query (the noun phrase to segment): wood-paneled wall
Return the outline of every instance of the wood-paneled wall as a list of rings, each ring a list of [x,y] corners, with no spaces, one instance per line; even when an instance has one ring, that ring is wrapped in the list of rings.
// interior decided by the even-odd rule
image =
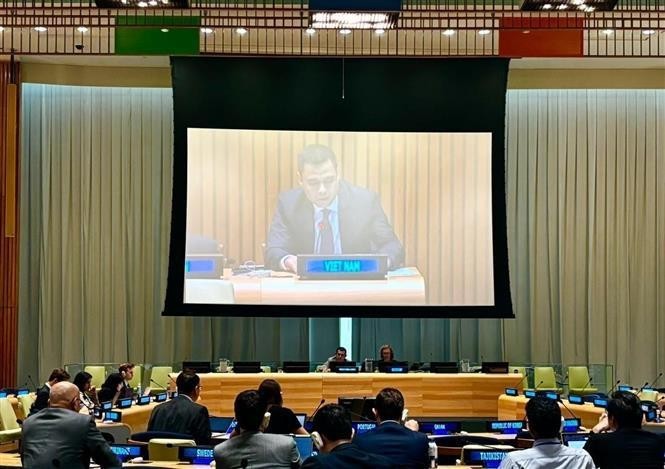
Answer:
[[[336,154],[342,178],[379,193],[385,211],[405,249],[407,266],[417,266],[426,280],[429,304],[460,305],[486,305],[494,302],[493,286],[491,220],[491,134],[418,133],[263,131],[188,129],[188,233],[215,239],[224,245],[224,254],[240,263],[250,260],[263,264],[263,247],[280,192],[298,186],[296,156],[306,144],[317,143],[328,145]]]
[[[14,386],[16,381],[18,316],[17,308],[18,290],[18,228],[19,160],[18,156],[19,78],[19,65],[0,61],[0,386]]]

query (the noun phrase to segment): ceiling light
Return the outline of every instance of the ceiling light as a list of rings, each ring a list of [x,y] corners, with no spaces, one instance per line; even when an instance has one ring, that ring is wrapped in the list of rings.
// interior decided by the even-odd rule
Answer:
[[[642,33],[644,35],[652,35],[656,33],[656,31],[652,29],[646,29],[648,30],[643,30]]]
[[[6,29],[4,27],[0,26],[0,32],[2,32]]]
[[[236,28],[236,33],[242,36],[246,34],[248,31],[247,29],[240,27],[241,28]]]
[[[201,30],[200,31],[205,34],[212,34],[214,32],[212,28],[204,27],[199,29]]]
[[[169,29],[165,28],[163,28],[162,27],[161,32],[165,33],[169,32]]]
[[[568,5],[564,3],[559,5],[555,8],[559,10],[564,10],[568,8]]]
[[[157,6],[158,4],[157,0],[151,0],[148,2],[150,6]]]
[[[542,9],[547,10],[552,9],[552,4],[548,3],[547,3],[542,6]]]
[[[385,32],[385,30],[383,29],[376,29],[375,32],[376,35],[383,35]]]
[[[148,6],[148,4],[144,1],[139,1],[137,4],[139,7],[144,8]]]
[[[386,29],[393,28],[397,21],[397,12],[384,13],[360,12],[310,12],[310,27],[321,29]]]
[[[351,34],[352,31],[349,29],[342,29],[338,32],[343,35],[347,35]]]
[[[492,32],[491,31],[487,29],[483,29],[477,32],[479,33],[477,34],[482,35],[488,35]]]
[[[42,33],[47,31],[47,28],[42,26],[38,26],[33,29],[36,31]]]
[[[601,33],[608,36],[613,34],[614,32],[614,30],[610,29],[605,29],[601,30]]]
[[[451,29],[447,29],[442,32],[442,34],[445,36],[451,36],[455,34],[455,30]]]
[[[307,28],[305,32],[309,35],[314,35],[316,32],[317,31],[313,28]]]
[[[585,12],[590,13],[594,11],[595,11],[596,8],[592,6],[587,6],[585,10]]]
[[[83,26],[79,26],[77,29],[78,32],[84,33],[88,32],[89,29],[87,27]]]
[[[586,2],[583,0],[572,0],[571,2],[572,4],[578,6],[578,5],[582,5]]]
[[[585,4],[579,4],[578,7],[579,10],[586,11],[587,7]]]

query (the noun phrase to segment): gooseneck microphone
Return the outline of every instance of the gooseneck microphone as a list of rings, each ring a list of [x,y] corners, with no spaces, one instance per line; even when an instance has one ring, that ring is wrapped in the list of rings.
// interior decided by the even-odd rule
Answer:
[[[648,386],[650,387],[653,388],[655,384],[660,378],[663,374],[661,371],[653,381],[652,379],[650,386],[649,386],[649,382],[646,382],[639,391],[640,392],[645,388]]]
[[[588,381],[581,390],[580,393],[581,394],[585,393],[584,392],[590,385],[593,381],[593,379],[591,376]]]
[[[607,393],[608,396],[611,395],[612,391],[620,384],[621,380],[620,378],[619,380],[617,380]]]
[[[543,384],[544,380],[541,380],[535,387],[534,389],[537,391],[539,387]]]
[[[166,390],[167,388],[159,383],[158,384],[155,380],[154,381],[151,377],[150,382],[156,385],[160,388]]]
[[[30,374],[27,375],[28,380],[31,384],[34,389],[35,393],[36,392],[38,388],[37,387],[32,379]]]
[[[637,394],[641,393],[644,389],[645,388],[649,385],[649,382],[648,381],[644,383],[639,389],[637,393]]]
[[[308,421],[313,421],[314,416],[315,416],[321,407],[325,402],[325,398],[322,398],[319,403],[314,410],[311,415],[308,419]]]

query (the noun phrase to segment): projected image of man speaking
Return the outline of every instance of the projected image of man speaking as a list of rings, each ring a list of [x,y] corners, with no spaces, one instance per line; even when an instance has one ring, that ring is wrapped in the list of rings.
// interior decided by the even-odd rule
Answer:
[[[404,262],[404,251],[381,205],[379,195],[367,189],[355,186],[340,178],[336,157],[332,150],[324,145],[315,144],[306,146],[298,156],[298,175],[300,187],[280,194],[276,211],[270,226],[265,251],[266,265],[273,270],[297,271],[297,254],[384,254],[389,256],[389,269],[399,268]]]

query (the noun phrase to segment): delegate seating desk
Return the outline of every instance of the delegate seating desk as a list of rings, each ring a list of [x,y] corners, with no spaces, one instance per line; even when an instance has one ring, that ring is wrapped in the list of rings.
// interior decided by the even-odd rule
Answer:
[[[589,429],[596,425],[604,410],[603,408],[594,407],[592,403],[578,404],[571,404],[566,401],[567,408],[561,404],[559,404],[563,417],[575,417],[581,419],[581,425]],[[504,394],[498,397],[498,412],[497,416],[499,420],[521,420],[525,418],[525,406],[529,399],[523,396],[508,396]]]
[[[344,374],[332,373],[263,373],[253,374],[211,373],[200,374],[202,389],[199,403],[207,407],[212,416],[232,416],[234,399],[239,392],[249,389],[257,389],[262,380],[270,378],[278,381],[282,388],[285,406],[291,408],[294,412],[311,414],[323,398],[328,403],[336,403],[339,396],[374,396],[384,387],[396,387],[403,393],[410,417],[450,417],[497,418],[497,399],[507,387],[515,386],[515,376],[511,374],[486,374],[474,373],[452,374],[419,373],[397,374],[373,373]],[[172,374],[174,380],[178,374]]]
[[[401,270],[409,275],[398,276],[392,273],[386,280],[300,280],[291,274],[283,272],[273,272],[271,276],[265,278],[241,276],[232,276],[228,268],[224,273],[224,279],[233,283],[235,302],[241,304],[333,304],[337,305],[360,304],[387,305],[426,305],[426,292],[424,279],[416,267]]]

